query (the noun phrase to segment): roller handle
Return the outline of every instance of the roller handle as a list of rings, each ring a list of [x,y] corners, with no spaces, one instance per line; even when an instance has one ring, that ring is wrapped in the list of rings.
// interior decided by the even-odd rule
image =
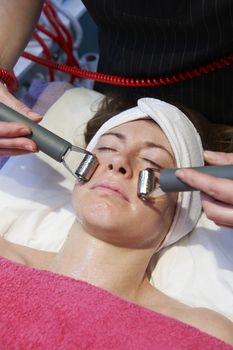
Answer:
[[[160,173],[160,177],[159,184],[161,189],[165,192],[176,192],[195,191],[196,189],[186,184],[176,177],[175,172],[175,171],[179,169],[163,169]],[[233,165],[225,165],[221,166],[207,166],[197,167],[191,168],[205,174],[211,175],[216,177],[228,179],[233,180]]]
[[[37,145],[40,150],[57,161],[62,162],[64,154],[73,146],[69,142],[60,137],[29,119],[7,106],[1,103],[0,104],[0,121],[11,122],[21,122],[25,124],[31,128],[32,132],[30,135],[26,136],[34,141]]]

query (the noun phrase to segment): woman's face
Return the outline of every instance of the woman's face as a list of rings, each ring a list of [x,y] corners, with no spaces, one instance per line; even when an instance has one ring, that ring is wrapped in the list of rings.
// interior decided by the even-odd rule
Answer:
[[[160,127],[150,120],[136,120],[113,128],[104,134],[99,140],[93,152],[98,157],[99,165],[89,182],[84,184],[76,183],[73,193],[73,205],[79,221],[90,234],[111,244],[132,248],[141,248],[158,247],[165,237],[172,222],[176,205],[177,195],[173,193],[164,195],[151,201],[143,201],[137,197],[137,188],[139,172],[146,168],[171,168],[176,166],[171,146]]]

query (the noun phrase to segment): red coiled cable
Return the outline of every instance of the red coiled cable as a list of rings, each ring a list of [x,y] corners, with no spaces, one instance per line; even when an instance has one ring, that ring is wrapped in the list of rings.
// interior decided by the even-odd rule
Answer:
[[[200,66],[196,68],[175,74],[165,76],[150,78],[136,78],[124,77],[89,71],[74,67],[61,64],[38,57],[26,52],[22,54],[23,57],[31,60],[37,63],[57,70],[62,72],[67,73],[80,78],[93,80],[104,83],[115,85],[135,87],[152,87],[156,86],[169,85],[192,79],[225,67],[231,65],[233,62],[233,55],[230,55],[224,58],[217,59],[210,63]]]
[[[219,59],[207,64],[184,72],[180,72],[176,74],[159,77],[142,79],[140,78],[136,78],[124,77],[95,72],[92,72],[58,63],[38,57],[26,52],[25,51],[22,55],[23,58],[29,59],[37,63],[62,72],[70,74],[75,77],[86,79],[94,80],[100,82],[114,85],[140,87],[152,87],[156,86],[169,85],[192,79],[225,67],[231,65],[233,62],[233,55],[230,55],[224,58]],[[0,68],[0,80],[4,82],[8,87],[11,92],[16,92],[18,87],[17,80],[13,72],[6,71],[4,68]]]

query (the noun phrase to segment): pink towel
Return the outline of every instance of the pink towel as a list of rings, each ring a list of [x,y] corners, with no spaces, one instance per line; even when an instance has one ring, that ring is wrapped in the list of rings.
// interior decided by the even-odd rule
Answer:
[[[115,296],[106,291],[86,283],[45,271],[33,269],[10,261],[4,258],[0,258],[0,290],[1,294],[0,301],[0,350],[20,349],[24,350],[31,349],[73,349],[77,350],[88,349],[94,350],[111,349],[162,349],[193,349],[197,350],[232,349],[232,347],[227,345],[223,342],[181,322],[154,312]]]

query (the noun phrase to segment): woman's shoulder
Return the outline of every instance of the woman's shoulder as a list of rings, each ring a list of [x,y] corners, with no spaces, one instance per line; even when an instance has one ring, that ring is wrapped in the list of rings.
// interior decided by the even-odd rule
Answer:
[[[192,308],[190,314],[190,320],[194,326],[207,333],[218,338],[231,345],[233,345],[233,323],[229,319],[222,315],[212,310],[205,308]]]
[[[228,344],[233,345],[233,323],[229,319],[222,315],[212,310],[206,308],[190,307],[183,304],[177,303],[179,304],[175,305],[171,312],[171,316],[179,320],[184,323],[188,324],[200,330],[201,331],[221,340]]]
[[[206,308],[198,307],[191,307],[178,302],[178,304],[174,306],[174,317],[179,320],[196,328],[203,332],[208,334],[225,342],[228,344],[233,345],[233,323],[229,319],[222,315],[212,310]]]
[[[225,342],[228,344],[233,345],[233,323],[228,319],[222,315],[212,310],[206,308],[198,307],[191,307],[178,301],[163,293],[153,288],[149,290],[151,291],[148,297],[151,306],[150,309],[182,322],[198,329],[203,332],[208,334]],[[156,299],[159,302],[155,303]]]
[[[22,245],[14,243],[4,239],[4,238],[0,237],[0,256],[1,256],[10,260],[23,264],[34,268],[43,269],[53,260],[56,255],[56,253],[44,251],[32,248]]]

